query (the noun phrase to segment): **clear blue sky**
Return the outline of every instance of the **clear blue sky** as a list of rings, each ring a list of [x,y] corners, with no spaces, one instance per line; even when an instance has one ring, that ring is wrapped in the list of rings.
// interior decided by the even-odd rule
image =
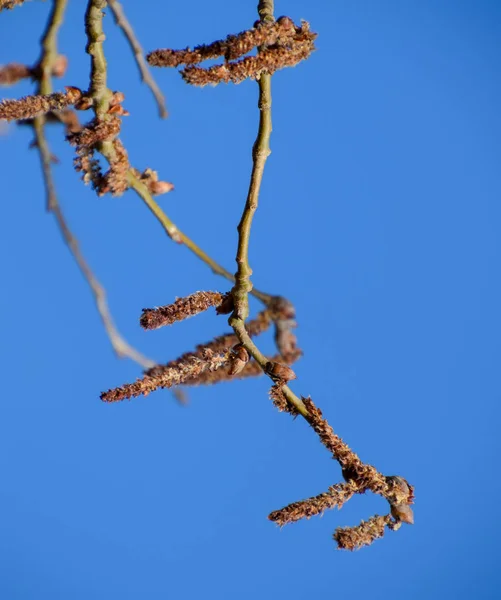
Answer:
[[[276,2],[276,14],[307,19],[319,34],[317,51],[308,62],[273,77],[273,151],[266,168],[261,202],[252,233],[251,259],[256,287],[288,296],[297,306],[299,340],[306,355],[297,366],[296,392],[313,397],[334,427],[361,456],[387,474],[402,474],[416,486],[415,523],[357,553],[338,552],[330,536],[337,526],[352,525],[387,507],[378,496],[356,497],[341,510],[279,530],[265,518],[271,510],[321,491],[341,479],[340,471],[305,423],[277,413],[267,398],[268,382],[264,379],[190,391],[190,407],[180,407],[168,391],[116,405],[101,404],[99,392],[139,376],[138,366],[114,358],[85,285],[46,210],[37,153],[28,149],[32,132],[10,126],[1,138],[2,204],[0,324],[2,379],[0,431],[0,598],[5,599],[182,599],[329,598],[486,599],[499,597],[499,430],[501,390],[501,205],[501,3],[483,0],[345,0],[313,2]],[[177,188],[159,201],[174,221],[221,263],[233,270],[237,223],[245,197],[257,124],[257,84],[200,89],[189,88],[173,69],[154,72],[169,101],[170,119],[160,122],[149,91],[142,87],[127,45],[109,16],[106,28],[111,88],[125,91],[128,117],[122,135],[136,168],[152,167]],[[48,137],[62,164],[54,168],[60,201],[90,263],[107,288],[115,318],[126,337],[151,357],[165,361],[226,329],[224,318],[207,314],[172,328],[146,333],[138,325],[140,310],[201,289],[229,289],[185,249],[170,242],[133,192],[119,198],[97,198],[72,169],[72,151],[54,127]],[[255,1],[124,3],[145,48],[194,46],[246,28],[256,20]],[[36,1],[0,15],[0,62],[35,62],[49,4]],[[83,30],[83,2],[71,2],[59,46],[71,61],[64,83],[87,88],[88,67]],[[28,83],[2,90],[7,98],[31,93]]]

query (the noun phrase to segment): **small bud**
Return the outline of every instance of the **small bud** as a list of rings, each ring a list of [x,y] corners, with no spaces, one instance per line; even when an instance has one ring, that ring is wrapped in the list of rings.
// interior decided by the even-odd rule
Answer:
[[[296,379],[297,377],[293,370],[289,367],[281,363],[275,362],[268,362],[266,365],[266,371],[274,381],[287,382]]]
[[[401,503],[399,504],[391,504],[391,514],[397,521],[406,523],[410,524],[414,524],[414,519],[413,512],[409,505],[405,503]]]
[[[107,112],[109,114],[114,114],[118,116],[128,116],[131,114],[119,104],[116,104],[111,106],[110,107]]]
[[[229,371],[230,375],[235,375],[239,373],[243,370],[245,366],[248,362],[250,357],[248,352],[240,343],[232,348],[231,353],[231,365]]]
[[[159,195],[167,193],[173,190],[174,186],[172,183],[164,181],[153,181],[148,185],[151,194],[155,195]]]
[[[219,316],[219,314],[230,314],[234,309],[234,301],[232,293],[227,293],[223,299],[220,305],[216,307],[216,312]]]
[[[73,104],[80,101],[83,95],[82,91],[77,87],[73,86],[65,86],[65,88],[67,95],[69,101]]]
[[[89,96],[83,96],[82,99],[75,104],[75,109],[80,110],[88,110],[93,104],[93,100],[94,99]]]
[[[125,99],[125,95],[123,92],[119,91],[115,91],[112,96],[109,102],[110,106],[114,106],[122,103]]]

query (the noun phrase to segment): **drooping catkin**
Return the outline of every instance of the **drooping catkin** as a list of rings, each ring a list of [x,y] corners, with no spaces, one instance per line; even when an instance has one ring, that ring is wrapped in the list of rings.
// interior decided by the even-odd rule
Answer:
[[[79,146],[76,151],[76,157],[73,162],[76,171],[82,173],[82,179],[86,185],[90,183],[94,189],[99,190],[103,185],[103,177],[101,167],[99,162],[95,157],[95,152],[92,147],[84,146]]]
[[[258,79],[264,72],[272,74],[283,68],[292,67],[309,57],[314,49],[313,42],[302,42],[289,48],[283,47],[270,47],[255,56],[249,56],[235,62],[230,62],[206,68],[191,65],[182,70],[181,74],[185,82],[200,87],[208,85],[216,85],[220,83],[230,83],[238,84],[247,79]]]
[[[8,99],[0,101],[0,119],[4,119],[8,121],[33,118],[40,115],[56,110],[62,110],[68,106],[76,103],[82,96],[82,92],[78,88],[72,87],[67,87],[65,92],[58,92],[46,95],[36,95],[28,96],[18,99]]]
[[[204,372],[197,376],[186,379],[182,384],[187,386],[210,385],[223,382],[249,378],[263,375],[263,371],[260,365],[255,360],[251,360],[245,364],[242,370],[235,374],[231,374],[229,368],[225,366],[214,372]],[[281,355],[276,355],[270,358],[270,362],[278,360],[287,362],[292,364],[302,356],[302,351],[298,348],[290,355],[285,357]]]
[[[229,362],[229,354],[220,355],[207,351],[203,358],[191,357],[173,367],[163,369],[147,375],[133,383],[111,389],[101,394],[101,400],[108,402],[114,402],[132,398],[141,395],[147,396],[150,392],[158,389],[169,388],[179,385],[191,377],[196,377],[205,372],[210,372],[215,371]]]
[[[294,25],[293,21],[287,17],[281,17],[275,22],[259,22],[251,29],[215,42],[211,44],[198,46],[193,49],[177,50],[165,49],[153,51],[146,57],[151,66],[177,67],[183,64],[187,65],[180,73],[187,83],[202,87],[209,84],[214,85],[224,82],[239,83],[248,78],[258,79],[264,71],[271,74],[280,69],[293,66],[307,58],[314,50],[314,41],[317,35],[310,30],[308,23],[303,21],[299,27]],[[208,68],[198,67],[198,63],[224,55],[225,62]],[[258,55],[241,58],[255,47],[259,47]]]
[[[286,412],[290,414],[295,417],[298,413],[294,406],[290,405],[282,389],[283,386],[279,383],[275,383],[271,388],[269,392],[269,395],[275,407],[281,412]]]
[[[120,139],[116,138],[112,142],[114,150],[114,156],[110,158],[109,162],[110,168],[104,175],[97,186],[98,195],[101,196],[109,192],[114,196],[120,196],[127,190],[128,186],[127,176],[130,166],[128,159],[128,155],[126,150]]]
[[[275,22],[264,22],[258,21],[252,29],[230,35],[224,40],[219,40],[207,45],[203,44],[196,47],[192,50],[187,49],[183,50],[161,49],[153,51],[147,55],[147,60],[151,66],[170,67],[177,67],[181,65],[192,65],[200,63],[206,60],[224,56],[226,60],[234,60],[248,53],[254,48],[265,44],[270,45],[279,42],[285,42],[296,34],[294,23],[287,17],[281,17]]]
[[[359,491],[358,486],[352,481],[344,483],[340,483],[329,487],[328,491],[307,499],[289,504],[289,505],[279,510],[274,511],[267,517],[272,521],[276,523],[280,526],[295,522],[304,518],[308,519],[314,516],[321,514],[326,510],[337,507],[339,509],[356,493]]]
[[[94,119],[89,123],[77,131],[69,134],[67,138],[71,145],[79,147],[84,146],[91,147],[102,141],[109,141],[115,139],[120,132],[121,126],[121,120],[115,116],[110,116],[106,121],[102,120]]]
[[[12,85],[23,79],[31,76],[32,72],[31,68],[26,65],[19,63],[10,63],[0,67],[0,85],[5,86]]]
[[[362,521],[358,526],[354,527],[337,528],[333,536],[334,540],[337,542],[338,548],[353,551],[372,544],[377,539],[383,537],[385,531],[385,527],[393,528],[390,515],[382,516],[375,515],[366,521]]]
[[[219,306],[225,298],[225,294],[217,292],[206,292],[200,291],[188,296],[176,299],[174,303],[164,306],[144,309],[140,318],[140,324],[144,329],[153,330],[188,318],[206,310],[212,306]]]

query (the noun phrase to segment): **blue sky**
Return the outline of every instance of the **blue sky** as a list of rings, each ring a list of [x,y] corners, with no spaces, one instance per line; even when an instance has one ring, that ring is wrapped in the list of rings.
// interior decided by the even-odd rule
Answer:
[[[319,34],[316,53],[307,62],[273,77],[273,146],[250,244],[255,287],[287,296],[296,304],[303,358],[297,365],[296,393],[312,396],[335,429],[361,456],[387,474],[401,474],[416,486],[415,523],[354,554],[336,551],[332,531],[386,510],[384,501],[371,495],[354,498],[341,510],[279,530],[265,518],[271,510],[322,491],[341,479],[340,471],[305,423],[277,413],[268,399],[266,379],[190,390],[190,406],[180,407],[168,391],[112,406],[99,402],[99,392],[139,376],[138,366],[114,358],[85,284],[44,207],[44,193],[37,153],[28,149],[32,132],[9,126],[0,139],[3,226],[0,241],[3,287],[0,296],[0,358],[3,374],[0,427],[0,597],[7,599],[304,598],[318,596],[380,599],[396,594],[411,598],[499,598],[496,558],[500,533],[498,467],[501,346],[500,224],[501,94],[501,4],[482,0],[353,0],[276,3],[276,14],[307,19]],[[216,259],[233,271],[237,224],[245,198],[257,123],[257,84],[190,89],[173,70],[153,72],[167,97],[170,119],[160,122],[150,92],[141,85],[128,47],[108,16],[106,26],[110,87],[124,91],[130,116],[124,123],[122,139],[136,168],[152,167],[177,188],[159,201],[170,217]],[[168,329],[144,333],[137,324],[140,310],[201,289],[229,289],[185,249],[170,242],[133,192],[119,198],[97,198],[72,169],[72,151],[56,127],[48,137],[61,162],[55,169],[59,199],[91,265],[107,289],[115,319],[126,338],[155,360],[168,360],[226,329],[224,318],[206,314]],[[254,2],[157,2],[124,6],[145,48],[194,46],[248,28],[256,18]],[[35,62],[49,3],[33,2],[0,16],[0,62]],[[84,54],[83,3],[71,2],[59,46],[71,61],[64,83],[87,88],[89,58]],[[2,91],[7,98],[31,93],[29,82]]]

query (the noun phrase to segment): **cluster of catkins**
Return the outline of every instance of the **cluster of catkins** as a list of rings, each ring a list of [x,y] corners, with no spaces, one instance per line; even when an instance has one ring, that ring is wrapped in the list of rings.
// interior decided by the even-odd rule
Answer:
[[[234,379],[240,379],[261,375],[262,368],[251,358],[234,333],[227,333],[203,344],[164,365],[158,365],[146,371],[143,377],[135,382],[107,391],[101,395],[102,401],[113,402],[148,394],[157,389],[183,385],[190,386],[205,384],[213,384]],[[277,379],[285,382],[295,376],[288,366],[297,360],[302,354],[292,330],[295,325],[293,306],[281,297],[276,297],[255,318],[246,324],[249,335],[253,337],[265,332],[273,323],[275,328],[275,338],[278,354],[269,358],[269,369],[277,371]],[[177,299],[173,304],[149,309],[144,308],[139,322],[144,329],[151,330],[178,322],[214,307],[217,314],[229,314],[233,309],[232,295],[215,292],[197,292],[187,297]]]
[[[401,477],[381,475],[373,466],[365,464],[333,430],[310,398],[301,398],[308,412],[306,419],[323,444],[340,464],[345,481],[331,486],[327,492],[289,505],[270,514],[269,519],[281,526],[320,514],[331,508],[339,508],[353,496],[369,490],[386,498],[390,505],[391,514],[381,517],[377,515],[353,528],[338,528],[333,536],[340,548],[353,550],[369,544],[384,534],[385,528],[398,529],[403,522],[412,524],[413,487]],[[163,365],[158,365],[146,371],[141,379],[104,392],[100,398],[106,402],[115,402],[147,394],[157,389],[216,383],[260,375],[264,372],[241,344],[234,333],[226,333]],[[251,337],[258,336],[274,324],[277,354],[269,358],[265,370],[274,382],[270,392],[271,399],[278,409],[296,416],[297,412],[288,402],[283,391],[284,385],[296,376],[290,367],[302,354],[293,331],[296,324],[294,306],[282,297],[274,297],[256,317],[246,323],[246,330]],[[139,324],[145,329],[152,330],[178,322],[214,307],[217,314],[228,314],[234,310],[232,293],[197,292],[165,306],[143,309]]]
[[[187,83],[197,86],[216,85],[222,82],[240,83],[246,79],[258,79],[263,72],[271,74],[282,68],[294,66],[309,56],[314,49],[314,40],[318,35],[310,31],[309,24],[303,21],[301,26],[296,26],[290,18],[283,16],[274,21],[257,21],[253,28],[206,45],[198,45],[192,51],[188,48],[183,50],[159,49],[147,54],[147,61],[151,66],[170,67],[186,66],[180,73]],[[219,58],[224,57],[224,63],[205,68],[196,66],[206,60]],[[243,57],[257,46],[260,50],[256,55]]]

